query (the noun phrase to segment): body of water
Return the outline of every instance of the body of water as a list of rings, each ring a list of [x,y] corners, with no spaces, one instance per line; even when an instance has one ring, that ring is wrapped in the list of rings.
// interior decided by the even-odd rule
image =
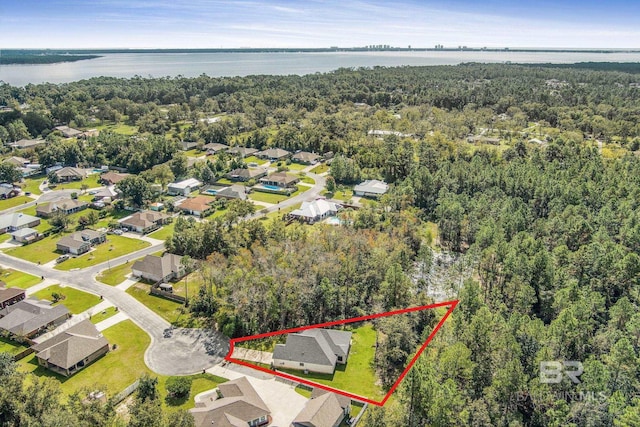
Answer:
[[[405,51],[399,52],[334,52],[312,53],[307,52],[263,53],[131,53],[105,54],[100,58],[67,63],[40,65],[0,65],[0,80],[16,86],[23,86],[29,83],[64,83],[101,76],[129,78],[134,76],[151,77],[179,76],[194,77],[204,74],[214,77],[229,76],[242,76],[259,74],[280,75],[300,75],[330,71],[343,67],[404,66],[453,65],[465,62],[500,63],[564,63],[587,62],[640,62],[640,52],[597,53],[589,52],[551,52],[429,51]]]

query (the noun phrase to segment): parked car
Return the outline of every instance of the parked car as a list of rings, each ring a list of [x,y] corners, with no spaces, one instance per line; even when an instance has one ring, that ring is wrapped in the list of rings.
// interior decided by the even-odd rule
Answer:
[[[123,234],[123,230],[117,229],[113,231],[113,234],[117,235],[121,235]]]
[[[60,263],[65,261],[69,259],[69,255],[65,254],[60,256],[56,259],[56,263]]]

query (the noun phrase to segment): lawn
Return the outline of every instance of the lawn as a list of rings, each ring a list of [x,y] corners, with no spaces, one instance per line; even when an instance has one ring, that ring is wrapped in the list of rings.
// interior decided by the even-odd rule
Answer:
[[[254,156],[250,156],[244,159],[245,164],[246,163],[255,163],[259,165],[263,165],[263,164],[267,163],[267,160],[258,158],[259,157]]]
[[[307,176],[303,176],[302,178],[301,176],[301,182],[312,185],[315,185],[315,180]]]
[[[67,271],[76,268],[84,268],[108,261],[110,260],[144,248],[150,246],[150,243],[142,240],[130,238],[122,236],[113,235],[109,235],[106,242],[95,246],[93,250],[81,256],[70,259],[57,265],[55,269]]]
[[[184,154],[188,157],[200,157],[205,155],[207,153],[205,152],[200,150],[196,148],[187,151],[183,151]]]
[[[353,195],[353,191],[350,189],[341,189],[332,193],[328,191],[322,191],[321,194],[326,196],[327,197],[332,199],[341,200],[345,202],[347,202],[352,199]]]
[[[113,316],[118,313],[115,306],[114,308],[113,306],[107,308],[99,313],[92,316],[91,316],[90,320],[93,324],[97,324],[104,320],[105,320]]]
[[[52,293],[57,293],[65,296],[66,297],[54,304],[55,305],[61,304],[67,307],[72,314],[79,314],[96,305],[101,301],[100,297],[96,295],[78,290],[70,287],[62,287],[59,285],[54,285],[41,290],[32,295],[33,297],[50,301],[53,301]]]
[[[0,200],[0,211],[1,211],[21,205],[35,201],[31,198],[26,196],[19,196],[11,198],[8,199]]]
[[[266,193],[254,191],[254,192],[250,193],[248,197],[252,200],[263,202],[267,203],[276,204],[281,201],[288,199],[287,195],[282,195],[270,193]]]
[[[188,397],[181,399],[170,398],[165,396],[164,400],[167,407],[171,409],[180,410],[178,409],[187,410],[193,408],[195,405],[194,397],[203,392],[214,389],[221,383],[226,382],[227,379],[219,377],[206,373],[189,376],[192,380],[191,389]],[[160,378],[159,385],[162,381],[162,387],[161,394],[166,393],[165,384],[167,378]]]
[[[53,234],[34,243],[28,245],[11,248],[3,250],[8,254],[34,263],[47,263],[57,258],[60,254],[56,252],[56,242],[66,234]]]
[[[184,318],[188,317],[182,304],[160,297],[148,294],[150,285],[138,282],[125,291],[128,293],[164,319],[173,324]]]
[[[160,229],[149,234],[148,237],[164,241],[170,236],[172,235],[175,227],[175,222],[173,222],[169,224],[164,226]]]
[[[88,188],[93,188],[103,186],[98,181],[100,174],[95,173],[90,175],[86,178],[82,180],[53,184],[52,182],[49,186],[49,188],[57,190],[66,189],[73,189],[77,190],[80,194],[83,184],[87,184]]]
[[[127,278],[126,276],[131,273],[131,266],[134,261],[130,261],[129,263],[125,263],[111,268],[103,270],[96,278],[99,281],[108,285],[112,286],[116,286],[123,282]]]
[[[138,133],[138,128],[134,126],[127,125],[122,123],[118,123],[114,124],[104,125],[96,127],[99,130],[106,130],[111,131],[115,133],[126,135],[134,135]]]
[[[35,195],[40,195],[41,193],[39,186],[47,177],[44,175],[40,175],[36,176],[32,176],[24,179],[20,186],[25,193],[29,192]]]
[[[27,349],[27,346],[21,344],[5,338],[0,335],[0,353],[8,353],[12,355],[15,355]]]
[[[175,294],[182,296],[186,296],[188,285],[188,290],[192,297],[197,293],[200,287],[203,283],[203,278],[199,271],[195,271],[176,283],[172,283],[173,289]]]
[[[39,277],[18,270],[8,269],[2,269],[0,279],[6,283],[10,287],[17,287],[23,289],[27,289],[36,284],[40,283],[43,280]]]
[[[287,168],[292,171],[300,171],[309,166],[307,165],[296,163],[291,163],[286,165]]]
[[[384,394],[381,388],[376,385],[377,380],[373,367],[372,369],[375,353],[376,333],[371,324],[367,324],[352,330],[352,345],[346,365],[337,365],[334,375],[313,373],[305,374],[301,371],[295,370],[281,370],[284,372],[338,389],[369,398],[378,400],[383,398]]]
[[[315,174],[320,174],[325,172],[329,170],[329,166],[324,163],[321,164],[315,167],[310,171]]]
[[[309,399],[311,398],[312,390],[310,390],[304,386],[299,385],[295,387],[295,391],[299,394]]]

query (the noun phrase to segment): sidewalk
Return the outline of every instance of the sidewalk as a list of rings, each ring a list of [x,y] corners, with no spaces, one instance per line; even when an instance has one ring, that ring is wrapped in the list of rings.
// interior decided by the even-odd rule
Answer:
[[[130,277],[129,277],[126,279],[118,285],[115,287],[118,289],[125,291],[136,283],[137,283],[137,279],[133,279]]]
[[[130,318],[123,312],[119,311],[118,313],[96,324],[96,327],[100,332],[123,321]]]
[[[28,297],[29,296],[41,290],[53,285],[59,284],[59,281],[53,279],[45,278],[45,280],[40,283],[37,284],[26,289],[26,293]]]

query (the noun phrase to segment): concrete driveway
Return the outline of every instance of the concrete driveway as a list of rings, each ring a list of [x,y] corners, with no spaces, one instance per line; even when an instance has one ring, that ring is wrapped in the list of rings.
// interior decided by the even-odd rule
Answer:
[[[187,375],[197,373],[221,362],[229,351],[230,347],[228,338],[214,330],[177,328],[166,328],[162,337],[154,337],[151,345],[145,355],[145,360],[150,369],[161,375]]]

